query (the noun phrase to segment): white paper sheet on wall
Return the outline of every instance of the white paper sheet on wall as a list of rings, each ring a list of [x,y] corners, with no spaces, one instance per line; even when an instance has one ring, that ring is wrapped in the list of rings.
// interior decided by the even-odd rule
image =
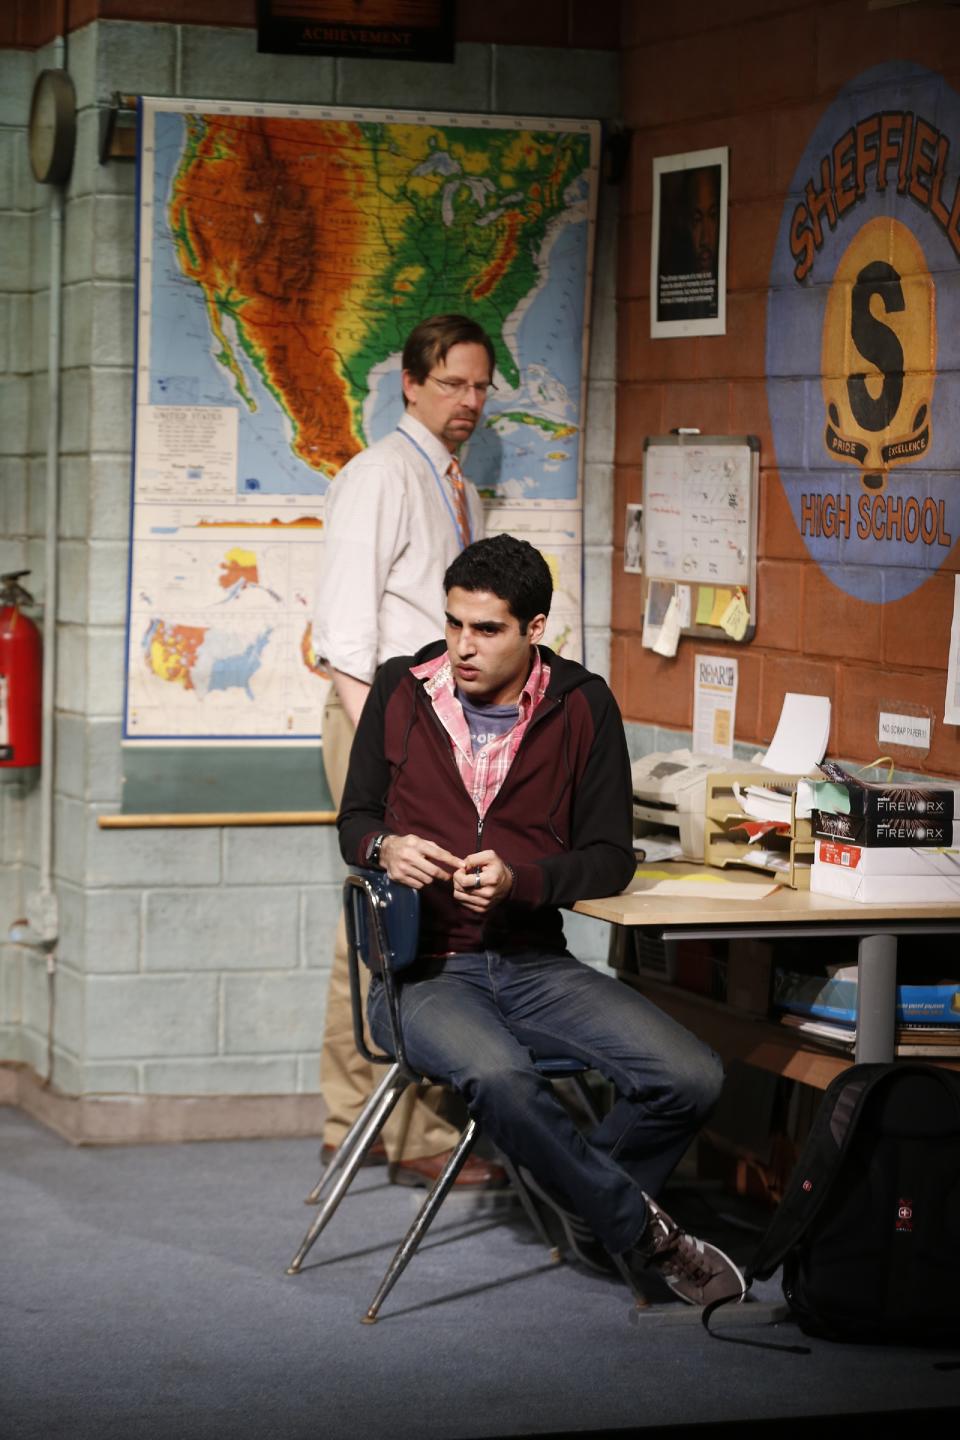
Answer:
[[[954,725],[960,724],[960,575],[955,575],[954,604],[949,653],[945,700],[944,723]]]

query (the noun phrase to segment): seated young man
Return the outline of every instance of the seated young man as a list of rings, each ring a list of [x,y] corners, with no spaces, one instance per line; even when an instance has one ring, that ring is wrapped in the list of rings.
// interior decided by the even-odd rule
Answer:
[[[538,1193],[556,1209],[583,1258],[584,1221],[605,1248],[638,1267],[652,1265],[691,1304],[744,1293],[743,1277],[722,1251],[683,1232],[653,1200],[720,1094],[721,1063],[707,1047],[636,992],[580,963],[566,951],[559,907],[621,891],[633,876],[630,770],[621,716],[603,680],[541,645],[553,592],[549,568],[537,549],[505,534],[468,546],[446,571],[446,639],[381,666],[363,711],[353,747],[339,821],[341,849],[348,863],[381,866],[393,879],[421,890],[420,958],[404,976],[400,996],[401,1019],[409,1063],[458,1089],[492,1141],[533,1176]],[[613,1082],[619,1099],[592,1133],[582,1135],[532,1060],[558,1054],[581,1058]],[[371,1031],[379,1044],[389,1043],[382,989],[375,981],[367,1004]]]

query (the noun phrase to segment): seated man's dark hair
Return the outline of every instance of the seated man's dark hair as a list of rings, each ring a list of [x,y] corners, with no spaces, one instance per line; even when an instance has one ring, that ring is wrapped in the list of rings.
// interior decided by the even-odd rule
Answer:
[[[444,314],[430,317],[417,325],[407,338],[402,353],[402,368],[409,371],[418,384],[423,384],[434,367],[445,359],[450,349],[460,343],[479,344],[485,348],[489,360],[491,381],[495,370],[495,351],[491,339],[478,323],[466,316],[458,314]]]
[[[527,623],[538,614],[549,615],[553,586],[550,570],[542,554],[529,543],[506,533],[473,542],[461,552],[448,568],[444,577],[444,588],[447,593],[455,587],[470,591],[488,591],[506,602],[510,612],[520,623],[520,632],[525,634]]]

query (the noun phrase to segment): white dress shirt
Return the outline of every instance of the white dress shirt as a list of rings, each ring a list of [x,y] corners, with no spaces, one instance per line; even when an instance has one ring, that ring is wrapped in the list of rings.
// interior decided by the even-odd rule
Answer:
[[[316,651],[337,670],[369,684],[378,665],[392,656],[411,653],[442,635],[445,621],[444,572],[463,547],[455,519],[455,499],[446,472],[451,456],[445,445],[414,417],[405,413],[397,429],[356,456],[337,474],[325,497],[323,569],[314,628]],[[465,482],[473,540],[483,536],[483,508],[473,484]]]

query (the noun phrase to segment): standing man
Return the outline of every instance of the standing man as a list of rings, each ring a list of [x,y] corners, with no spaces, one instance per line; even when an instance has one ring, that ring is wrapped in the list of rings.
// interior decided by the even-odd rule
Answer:
[[[463,315],[432,316],[413,329],[402,351],[404,415],[394,431],[349,462],[330,485],[325,508],[325,558],[315,626],[317,649],[332,671],[333,684],[323,719],[323,760],[333,800],[339,808],[353,736],[377,667],[388,658],[416,650],[436,636],[443,626],[443,574],[458,552],[483,534],[483,510],[475,489],[463,476],[455,455],[476,428],[493,381],[496,352],[482,327]],[[327,1106],[323,1154],[332,1154],[374,1088],[373,1068],[357,1054],[353,1036],[344,928],[341,918],[334,954],[321,1059],[321,1089]],[[384,1132],[385,1151],[374,1158],[391,1161],[393,1180],[410,1184],[433,1183],[459,1133],[432,1105],[418,1098],[411,1109],[401,1103]],[[460,1183],[481,1187],[502,1181],[502,1171],[477,1157],[465,1170]]]
[[[356,736],[339,821],[341,849],[349,863],[373,854],[392,879],[420,889],[420,950],[399,986],[399,1005],[406,1052],[411,1065],[456,1087],[493,1142],[531,1174],[532,1187],[563,1224],[577,1253],[591,1264],[590,1233],[632,1268],[656,1267],[680,1298],[694,1304],[744,1296],[744,1278],[721,1250],[682,1231],[654,1199],[719,1095],[723,1072],[716,1054],[638,993],[578,962],[566,949],[559,907],[621,891],[633,876],[630,766],[622,723],[614,698],[600,677],[540,646],[553,589],[549,569],[539,551],[507,534],[470,545],[446,572],[446,638],[380,668]],[[584,1061],[611,1080],[619,1098],[588,1135],[578,1129],[534,1061],[558,1054]],[[382,984],[373,982],[368,1007],[371,1034],[381,1046],[390,1037]]]

